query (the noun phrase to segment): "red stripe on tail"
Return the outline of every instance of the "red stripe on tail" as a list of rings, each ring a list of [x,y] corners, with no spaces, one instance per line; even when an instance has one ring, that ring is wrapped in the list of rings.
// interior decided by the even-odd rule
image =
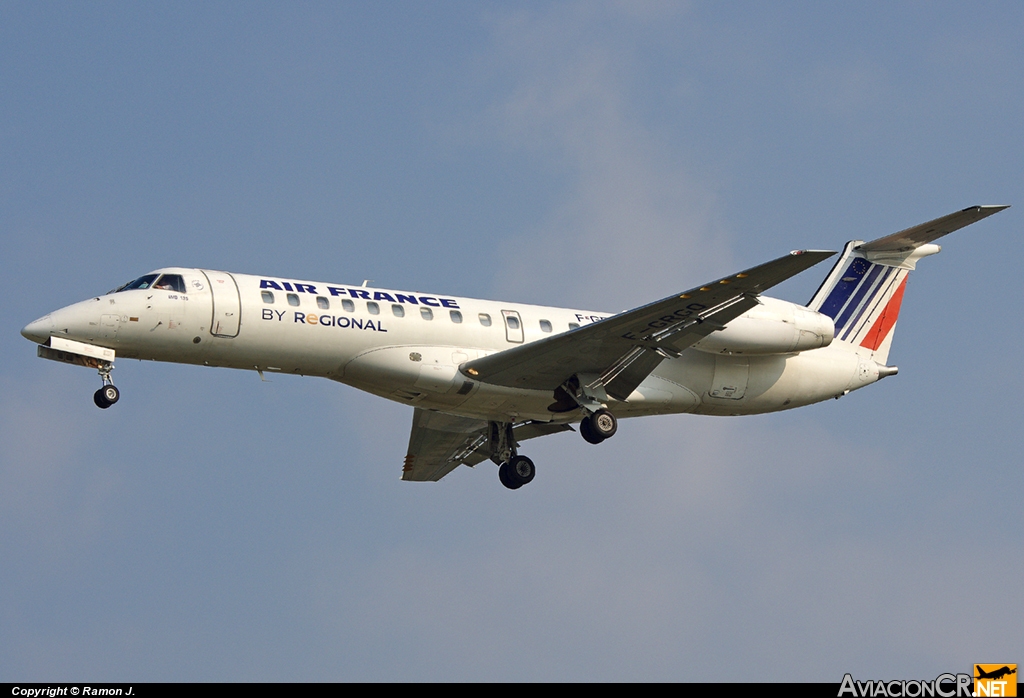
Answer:
[[[861,346],[876,351],[881,345],[897,321],[908,277],[905,277],[883,311],[867,334]]]

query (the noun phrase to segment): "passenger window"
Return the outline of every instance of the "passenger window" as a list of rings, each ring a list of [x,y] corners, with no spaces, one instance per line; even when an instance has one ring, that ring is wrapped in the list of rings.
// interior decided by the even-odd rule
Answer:
[[[394,304],[390,307],[392,307],[393,315],[396,317],[404,317],[405,313],[403,305],[398,304]]]
[[[185,284],[182,276],[177,274],[165,274],[154,284],[154,288],[162,290],[173,291],[180,293],[185,293]]]
[[[548,333],[552,332],[552,326],[550,321],[541,319],[539,323],[541,328],[542,332]]]
[[[297,295],[298,294],[290,293],[286,295],[287,297],[288,304],[292,306],[300,306],[300,301]]]
[[[512,315],[506,315],[506,322],[509,329],[516,330],[520,329],[520,323],[518,318]]]
[[[317,306],[321,309],[330,309],[329,301],[326,297],[318,296],[316,300],[317,302]]]
[[[569,322],[568,326],[570,330],[578,329],[580,326],[579,324],[574,322]]]
[[[380,311],[378,303],[371,301],[367,301],[367,311],[371,314],[378,315]]]
[[[261,294],[263,302],[269,304],[273,304],[275,301],[273,293],[271,291],[263,290]]]
[[[342,299],[342,306],[345,311],[350,312],[354,312],[355,308],[353,300],[347,299]]]
[[[421,317],[425,320],[433,320],[433,314],[431,309],[426,307],[421,307],[420,309]]]
[[[450,317],[453,323],[463,323],[463,318],[461,312],[457,310],[450,310]]]
[[[481,313],[478,315],[481,326],[488,327],[492,325],[490,315],[485,313]]]

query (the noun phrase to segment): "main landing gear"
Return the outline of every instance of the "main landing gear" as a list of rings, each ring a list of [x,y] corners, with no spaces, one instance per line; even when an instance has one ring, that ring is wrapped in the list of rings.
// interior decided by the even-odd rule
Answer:
[[[564,413],[582,409],[586,414],[580,424],[579,430],[584,439],[592,444],[598,444],[614,435],[617,430],[617,418],[603,405],[610,401],[601,381],[577,374],[573,376],[553,392],[554,402],[548,406],[548,411],[556,413]]]
[[[499,479],[504,486],[510,489],[517,489],[532,481],[536,473],[536,469],[532,460],[525,456],[517,455],[499,466]]]
[[[581,421],[579,430],[584,439],[592,444],[599,444],[616,433],[617,429],[617,421],[614,415],[606,409],[602,408],[587,416]]]
[[[512,423],[491,421],[489,425],[489,436],[490,458],[498,467],[499,480],[506,488],[515,490],[532,481],[536,474],[536,468],[532,460],[517,453],[518,445],[514,437]],[[579,430],[584,439],[593,444],[598,444],[617,433],[617,419],[608,409],[600,408],[582,420]]]
[[[499,466],[498,473],[500,482],[509,489],[515,490],[532,481],[536,473],[535,465],[531,459],[517,454],[517,445],[513,433],[513,424],[506,422],[489,422],[489,435],[491,460]]]
[[[102,409],[107,409],[119,400],[119,391],[113,384],[110,375],[113,368],[112,364],[107,363],[99,367],[98,370],[104,385],[94,393],[94,402],[96,406]]]

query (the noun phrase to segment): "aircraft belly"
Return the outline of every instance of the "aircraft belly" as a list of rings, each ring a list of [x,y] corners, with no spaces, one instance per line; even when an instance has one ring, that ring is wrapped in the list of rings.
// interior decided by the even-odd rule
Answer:
[[[721,415],[753,414],[783,410],[832,398],[844,393],[855,379],[860,361],[855,353],[836,345],[789,355],[747,356],[742,357],[717,355],[691,350],[685,351],[679,359],[664,361],[644,384],[648,384],[652,378],[680,386],[698,397],[695,405],[687,409],[673,409],[664,411],[690,411],[702,414]]]
[[[705,395],[700,412],[704,414],[723,415],[756,414],[790,409],[843,395],[861,363],[855,353],[828,347],[786,356],[750,357],[749,379],[745,394],[741,399],[731,402]]]
[[[691,412],[700,405],[700,397],[686,386],[660,375],[652,374],[637,387],[624,403],[616,403],[611,406],[613,412],[624,417]]]
[[[559,414],[549,412],[548,407],[553,401],[552,393],[548,391],[517,389],[485,384],[480,384],[480,388],[459,407],[459,413],[482,419],[516,421],[532,420],[543,421],[570,421],[575,412]]]
[[[452,346],[404,345],[371,348],[363,351],[341,365],[338,370],[338,380],[354,387],[391,399],[408,404],[449,408],[463,404],[479,385],[458,373],[458,364],[465,360],[468,350]]]
[[[680,358],[663,361],[642,385],[646,384],[654,377],[678,386],[685,386],[686,391],[697,398],[695,408],[699,405],[701,396],[709,390],[713,381],[717,356],[692,349],[686,349]]]

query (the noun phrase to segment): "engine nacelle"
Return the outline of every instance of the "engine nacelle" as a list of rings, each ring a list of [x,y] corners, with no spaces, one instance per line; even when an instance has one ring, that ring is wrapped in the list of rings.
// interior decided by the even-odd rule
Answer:
[[[761,304],[728,323],[724,329],[715,332],[693,345],[695,349],[716,354],[761,355],[793,353],[828,346],[834,338],[835,327],[832,318],[799,305],[766,297],[760,297]]]

